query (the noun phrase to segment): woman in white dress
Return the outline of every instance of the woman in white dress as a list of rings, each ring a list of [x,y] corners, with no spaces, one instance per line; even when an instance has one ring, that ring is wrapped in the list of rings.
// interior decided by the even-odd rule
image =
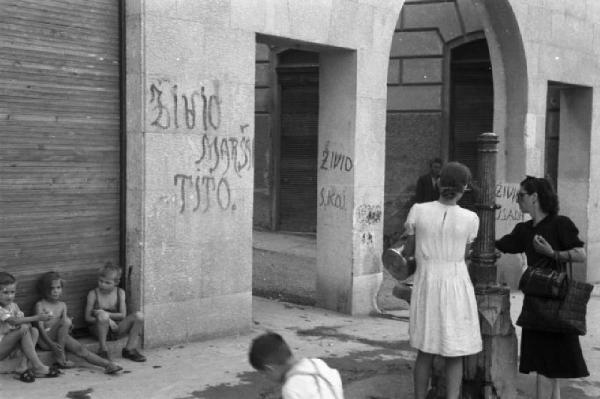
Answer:
[[[462,357],[482,351],[482,345],[476,300],[473,286],[469,276],[465,259],[469,253],[471,244],[477,236],[479,220],[476,214],[457,205],[470,179],[470,171],[465,165],[452,161],[443,168],[440,177],[440,200],[415,205],[411,208],[405,226],[408,237],[403,254],[407,257],[414,256],[417,264],[411,300],[410,315],[410,344],[418,350],[414,373],[415,399],[426,399],[434,355],[442,355],[445,360],[447,393],[446,398],[459,398],[462,378]]]

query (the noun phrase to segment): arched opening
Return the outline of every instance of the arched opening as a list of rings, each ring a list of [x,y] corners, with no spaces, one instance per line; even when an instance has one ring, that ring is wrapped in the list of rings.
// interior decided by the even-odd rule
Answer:
[[[477,138],[481,133],[491,131],[493,127],[493,119],[494,105],[492,69],[487,42],[484,38],[453,47],[450,53],[450,119],[449,138],[450,142],[449,159],[463,163],[471,169],[473,176],[477,176],[478,167],[477,162]]]

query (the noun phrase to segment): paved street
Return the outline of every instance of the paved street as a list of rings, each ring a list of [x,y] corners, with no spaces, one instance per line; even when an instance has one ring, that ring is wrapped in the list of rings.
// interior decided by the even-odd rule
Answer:
[[[347,399],[389,399],[412,398],[412,366],[415,354],[408,344],[408,324],[404,317],[389,319],[378,317],[351,317],[315,308],[268,300],[254,297],[254,326],[248,334],[145,351],[150,361],[143,365],[119,360],[125,367],[125,373],[115,377],[106,376],[98,369],[81,364],[58,379],[41,379],[30,385],[13,379],[11,374],[0,375],[0,390],[2,398],[41,398],[109,399],[132,398],[204,399],[278,398],[278,388],[251,369],[247,361],[248,344],[253,337],[266,330],[273,330],[282,334],[290,343],[294,351],[301,356],[316,356],[325,359],[330,365],[339,369],[342,375]],[[581,340],[592,376],[586,379],[566,381],[562,399],[590,399],[600,397],[600,298],[593,297],[589,306],[590,333]],[[520,399],[529,399],[533,386],[533,376],[520,376],[518,382]],[[513,319],[520,308],[520,295],[515,293],[513,297]],[[406,312],[398,311],[397,316],[405,316]]]

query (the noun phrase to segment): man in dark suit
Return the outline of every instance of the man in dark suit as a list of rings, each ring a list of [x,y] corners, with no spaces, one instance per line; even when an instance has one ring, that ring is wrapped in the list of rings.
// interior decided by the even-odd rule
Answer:
[[[430,161],[430,172],[427,174],[420,177],[417,182],[415,200],[416,203],[420,203],[434,201],[439,198],[439,177],[444,162],[439,158],[435,158]]]

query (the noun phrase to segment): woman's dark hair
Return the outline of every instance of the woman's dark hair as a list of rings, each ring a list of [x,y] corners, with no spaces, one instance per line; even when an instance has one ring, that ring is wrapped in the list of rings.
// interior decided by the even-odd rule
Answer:
[[[43,274],[38,281],[37,286],[37,290],[40,297],[45,299],[48,295],[50,291],[52,282],[57,280],[60,281],[61,287],[64,287],[64,282],[59,273],[57,272],[51,271]]]
[[[538,200],[542,211],[550,215],[556,215],[559,211],[559,202],[558,197],[551,183],[547,179],[528,176],[520,183],[522,187],[529,195],[537,193]]]
[[[463,193],[465,188],[469,183],[471,179],[471,173],[468,167],[461,163],[457,162],[450,162],[443,167],[441,171],[439,184],[440,188],[440,196],[445,199],[453,199],[457,195]]]
[[[267,365],[283,365],[293,356],[290,348],[283,338],[280,335],[273,332],[268,332],[252,340],[251,347],[249,353],[249,361],[256,370],[263,371]]]

